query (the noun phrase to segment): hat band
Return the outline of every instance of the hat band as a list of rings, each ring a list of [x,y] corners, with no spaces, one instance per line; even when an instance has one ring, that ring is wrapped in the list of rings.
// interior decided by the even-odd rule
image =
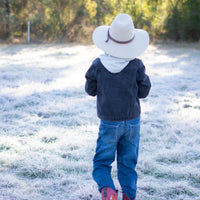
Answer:
[[[121,44],[127,44],[133,41],[135,37],[135,34],[130,40],[126,41],[121,41],[115,40],[115,39],[111,37],[110,32],[109,33],[110,28],[108,29],[107,40],[105,42],[107,43],[109,40],[110,39],[116,43]]]

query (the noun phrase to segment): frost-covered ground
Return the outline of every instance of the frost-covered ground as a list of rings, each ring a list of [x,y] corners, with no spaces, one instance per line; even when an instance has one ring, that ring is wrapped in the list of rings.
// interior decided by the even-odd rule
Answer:
[[[66,45],[0,45],[0,200],[96,200],[101,198],[91,177],[92,161],[95,149],[99,121],[96,116],[95,98],[87,96],[84,91],[84,75],[92,60],[102,52],[93,46]],[[148,98],[141,101],[142,110],[140,154],[137,168],[138,174],[138,200],[200,200],[200,48],[192,46],[157,45],[149,47],[147,51],[141,56],[152,81],[152,88]],[[116,185],[121,192],[116,176],[116,164],[113,164],[113,175]]]

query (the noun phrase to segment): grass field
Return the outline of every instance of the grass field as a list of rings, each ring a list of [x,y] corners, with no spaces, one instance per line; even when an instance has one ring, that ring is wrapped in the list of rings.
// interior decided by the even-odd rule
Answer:
[[[84,90],[85,74],[93,59],[103,52],[90,45],[48,45],[0,45],[0,200],[99,200],[100,196],[91,175],[92,169],[92,161],[95,150],[99,120],[96,116],[96,102],[95,98],[87,96]],[[142,110],[141,123],[141,136],[139,160],[137,165],[138,177],[138,200],[200,200],[200,194],[200,68],[200,48],[196,45],[182,45],[151,45],[141,57],[151,78],[152,88],[149,97],[141,101]],[[113,177],[117,187],[121,192],[116,173],[116,163],[113,163]]]

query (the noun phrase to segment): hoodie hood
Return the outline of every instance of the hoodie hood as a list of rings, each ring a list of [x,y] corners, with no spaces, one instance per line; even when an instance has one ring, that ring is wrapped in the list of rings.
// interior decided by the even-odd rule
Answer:
[[[112,73],[118,73],[122,71],[128,64],[130,60],[124,59],[119,58],[111,56],[107,54],[103,54],[99,56],[101,62],[106,69]]]

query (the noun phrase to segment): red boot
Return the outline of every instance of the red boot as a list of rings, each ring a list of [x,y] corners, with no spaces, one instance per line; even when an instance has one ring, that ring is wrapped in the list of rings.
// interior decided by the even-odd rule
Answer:
[[[131,200],[125,195],[127,194],[123,194],[123,199],[121,200]],[[136,200],[136,195],[134,199],[135,200]]]
[[[103,187],[105,188],[102,188],[101,192],[102,198],[102,200],[118,200],[118,192],[116,192],[112,189],[107,187]]]

